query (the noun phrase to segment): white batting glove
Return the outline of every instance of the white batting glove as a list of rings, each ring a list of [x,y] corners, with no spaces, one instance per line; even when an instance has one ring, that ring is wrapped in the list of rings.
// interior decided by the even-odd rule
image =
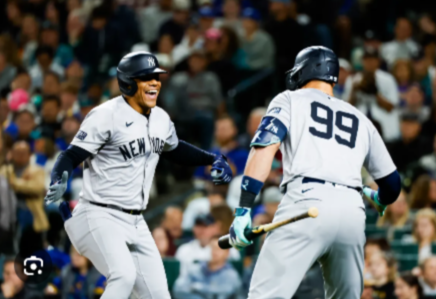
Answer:
[[[61,199],[67,188],[68,176],[68,172],[64,171],[61,179],[50,186],[46,196],[44,199],[46,205],[48,205],[52,203]]]
[[[235,209],[235,217],[232,224],[230,228],[230,238],[229,243],[236,249],[240,250],[247,246],[251,245],[254,242],[247,240],[244,233],[246,228],[251,228],[252,224],[251,215],[251,208],[244,208],[240,207]]]

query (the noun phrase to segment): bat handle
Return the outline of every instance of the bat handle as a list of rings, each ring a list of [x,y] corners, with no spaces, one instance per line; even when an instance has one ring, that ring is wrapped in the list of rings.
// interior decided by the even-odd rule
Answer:
[[[219,247],[222,249],[229,249],[233,247],[230,244],[230,235],[228,234],[226,235],[221,237],[218,241]],[[245,237],[250,241],[254,239],[255,239],[258,234],[254,233],[253,230],[256,231],[257,227],[253,228],[245,228],[244,233]]]

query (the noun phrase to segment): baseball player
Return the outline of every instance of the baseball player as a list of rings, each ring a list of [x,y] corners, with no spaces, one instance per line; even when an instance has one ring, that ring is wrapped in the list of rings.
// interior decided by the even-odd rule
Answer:
[[[287,90],[275,97],[271,103],[251,143],[251,152],[247,162],[242,183],[240,200],[230,232],[232,246],[240,248],[251,244],[244,236],[244,229],[251,226],[250,207],[268,175],[275,153],[280,149],[283,156],[284,175],[281,187],[285,194],[274,217],[275,222],[306,212],[309,207],[316,206],[320,212],[318,218],[304,220],[276,229],[267,236],[254,270],[249,293],[249,299],[288,299],[292,297],[308,269],[317,261],[321,264],[325,283],[326,298],[343,299],[360,299],[363,287],[363,248],[365,241],[365,209],[361,194],[361,168],[363,164],[377,182],[380,190],[374,191],[364,187],[364,193],[371,196],[382,216],[387,205],[395,201],[400,192],[401,184],[399,175],[378,132],[368,118],[348,103],[333,97],[333,86],[338,81],[339,62],[333,51],[324,47],[310,47],[301,51],[296,58],[294,68],[287,73]]]
[[[70,218],[65,221],[65,228],[70,239],[76,250],[82,255],[86,256],[107,279],[107,287],[101,299],[127,299],[132,292],[139,298],[170,298],[163,263],[148,227],[141,214],[147,206],[149,193],[157,163],[161,157],[178,164],[189,166],[212,165],[212,177],[215,184],[228,183],[232,178],[231,170],[224,156],[217,156],[202,150],[178,139],[174,126],[167,113],[156,105],[161,85],[159,74],[166,73],[160,67],[155,56],[146,52],[134,52],[123,57],[117,68],[118,81],[122,96],[117,97],[95,108],[88,114],[68,149],[60,155],[52,172],[52,184],[45,199],[47,204],[60,199],[65,191],[68,178],[75,167],[84,161],[83,186],[79,201]],[[61,206],[63,212],[65,207]]]

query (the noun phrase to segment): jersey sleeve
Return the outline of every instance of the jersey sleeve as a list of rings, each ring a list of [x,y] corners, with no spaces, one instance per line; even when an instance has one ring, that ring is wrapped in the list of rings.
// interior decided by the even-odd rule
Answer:
[[[112,111],[108,109],[102,109],[102,107],[97,107],[89,112],[82,124],[78,132],[71,143],[71,144],[79,147],[89,152],[94,155],[108,142],[113,134],[113,130]]]
[[[174,124],[170,119],[170,124],[168,134],[165,143],[163,151],[170,151],[176,148],[179,142],[178,136],[177,136]]]
[[[290,127],[290,111],[289,96],[288,92],[283,92],[275,97],[270,104],[267,111],[266,115],[263,117],[254,137],[251,142],[250,146],[256,146],[263,147],[271,145],[277,143],[282,142],[286,137],[288,131]]]
[[[372,134],[370,142],[369,150],[365,159],[364,164],[365,167],[371,176],[376,180],[384,177],[395,171],[396,167],[378,131],[374,127]]]

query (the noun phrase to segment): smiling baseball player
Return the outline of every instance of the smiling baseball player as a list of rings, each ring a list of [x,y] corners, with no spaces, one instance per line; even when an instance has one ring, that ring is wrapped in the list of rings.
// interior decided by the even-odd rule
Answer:
[[[78,252],[90,259],[93,264],[107,279],[107,287],[101,299],[128,299],[132,291],[139,298],[170,298],[163,263],[150,232],[141,214],[147,206],[149,193],[156,167],[160,157],[181,165],[191,166],[212,165],[212,177],[215,184],[227,183],[231,180],[232,172],[224,156],[217,156],[202,150],[178,139],[173,125],[167,113],[155,105],[161,86],[158,75],[166,72],[159,68],[156,56],[146,52],[136,52],[125,56],[119,63],[117,71],[118,81],[122,96],[117,97],[93,109],[86,117],[69,148],[60,155],[52,173],[52,183],[45,200],[47,204],[60,199],[65,191],[68,178],[75,167],[84,161],[83,187],[79,202],[70,218],[65,220],[65,228],[72,243]]]
[[[293,296],[308,269],[317,261],[321,263],[325,283],[326,299],[359,299],[363,289],[363,248],[365,241],[365,209],[361,194],[361,166],[365,166],[379,186],[379,190],[373,192],[365,187],[363,192],[371,197],[382,216],[387,205],[395,201],[400,192],[401,184],[399,175],[378,132],[368,118],[348,103],[333,97],[333,85],[338,82],[339,62],[333,51],[324,47],[308,47],[297,55],[294,68],[287,74],[288,89],[274,98],[251,143],[252,149],[246,165],[241,187],[240,207],[236,209],[235,218],[230,230],[230,243],[237,249],[251,244],[244,236],[244,229],[251,226],[251,207],[269,172],[274,157],[279,147],[283,155],[284,178],[281,186],[285,194],[275,215],[274,222],[307,212],[309,207],[318,207],[319,218],[303,220],[274,230],[267,237],[260,254],[252,278],[249,294],[249,299],[289,299]]]

